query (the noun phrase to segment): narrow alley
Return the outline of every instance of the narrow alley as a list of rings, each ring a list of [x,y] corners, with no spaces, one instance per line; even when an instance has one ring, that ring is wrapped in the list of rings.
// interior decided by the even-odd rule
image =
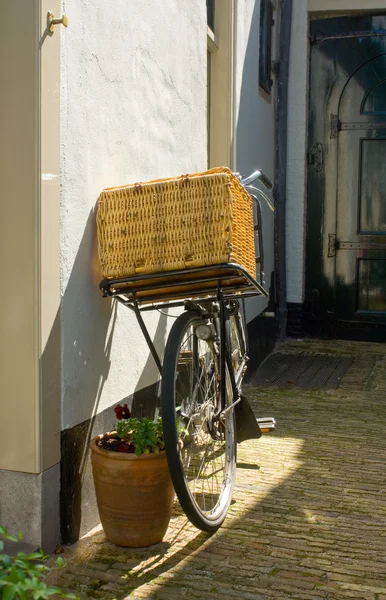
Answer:
[[[276,347],[275,352],[284,354],[327,355],[352,359],[337,389],[302,389],[289,382],[284,386],[246,386],[246,392],[258,416],[276,416],[279,426],[275,434],[263,436],[259,441],[245,442],[238,447],[236,487],[230,513],[221,529],[211,537],[191,526],[177,505],[167,536],[162,544],[143,549],[126,549],[107,543],[102,530],[98,528],[72,546],[64,548],[65,568],[55,573],[52,579],[66,590],[75,592],[83,598],[123,599],[127,598],[161,600],[180,598],[215,600],[234,598],[265,600],[270,598],[299,600],[340,599],[386,600],[385,560],[386,554],[386,468],[384,458],[386,431],[386,349],[385,345],[343,341],[289,340]]]

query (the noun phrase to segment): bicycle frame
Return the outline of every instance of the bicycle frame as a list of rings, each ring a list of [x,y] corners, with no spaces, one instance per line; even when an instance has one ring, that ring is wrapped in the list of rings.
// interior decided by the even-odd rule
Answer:
[[[236,372],[232,363],[232,345],[230,331],[230,317],[241,318],[238,306],[234,313],[226,306],[230,299],[225,298],[221,290],[219,289],[216,302],[198,304],[193,302],[188,305],[187,309],[193,311],[203,318],[207,317],[216,323],[217,334],[220,339],[219,357],[220,383],[220,403],[212,418],[213,422],[222,420],[229,411],[234,410],[237,432],[237,438],[240,442],[248,439],[259,438],[261,434],[261,429],[246,398],[241,395],[241,384],[249,358],[247,354],[247,344],[243,324],[236,322],[237,331],[242,350],[241,360]],[[229,376],[232,392],[232,402],[226,406],[226,391],[227,371]]]
[[[229,312],[226,303],[220,291],[219,295],[220,313],[220,337],[221,341],[220,356],[221,382],[222,380],[221,393],[221,405],[217,417],[220,418],[227,412],[233,409],[241,400],[241,385],[242,376],[238,386],[233,367],[231,352],[232,350],[229,329]],[[226,387],[224,383],[226,380],[226,368],[227,366],[231,382],[233,402],[228,406],[226,406]],[[246,351],[246,342],[243,331],[243,354],[239,369],[243,374],[248,358]]]

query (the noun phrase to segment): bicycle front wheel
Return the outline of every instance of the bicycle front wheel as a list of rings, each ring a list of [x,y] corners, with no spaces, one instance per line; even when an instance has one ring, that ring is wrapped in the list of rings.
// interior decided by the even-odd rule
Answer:
[[[232,390],[229,374],[226,369],[226,381],[221,381],[220,370],[219,333],[215,331],[214,323],[198,313],[188,311],[178,317],[171,330],[165,350],[162,383],[162,411],[165,446],[172,481],[182,508],[191,522],[200,529],[212,532],[218,529],[225,518],[231,501],[236,467],[236,447],[234,413],[232,409],[216,419],[220,407],[221,387],[225,386],[226,406],[232,404]]]

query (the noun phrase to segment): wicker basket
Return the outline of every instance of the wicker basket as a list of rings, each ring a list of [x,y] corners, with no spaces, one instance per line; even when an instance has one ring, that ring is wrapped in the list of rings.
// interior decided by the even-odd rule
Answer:
[[[254,277],[256,276],[252,199],[231,171],[226,168],[217,168],[201,173],[106,189],[101,193],[98,204],[97,225],[99,256],[103,277],[108,278],[130,277],[135,275],[232,262],[240,264]]]

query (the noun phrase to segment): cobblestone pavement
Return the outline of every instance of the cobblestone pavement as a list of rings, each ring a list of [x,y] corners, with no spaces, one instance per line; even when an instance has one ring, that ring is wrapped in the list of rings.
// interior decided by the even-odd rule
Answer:
[[[215,600],[238,598],[251,600],[286,599],[297,600],[344,599],[386,600],[386,468],[385,464],[386,430],[386,345],[337,341],[289,340],[278,346],[277,351],[333,354],[354,357],[353,363],[342,379],[340,387],[332,391],[310,391],[291,388],[247,388],[246,392],[258,416],[275,416],[279,424],[278,431],[255,442],[245,442],[239,446],[237,478],[233,504],[224,525],[211,537],[191,526],[177,506],[164,543],[146,549],[123,549],[108,543],[99,528],[63,552],[68,565],[55,574],[55,582],[68,591],[75,591],[83,598],[172,600],[176,598]]]

